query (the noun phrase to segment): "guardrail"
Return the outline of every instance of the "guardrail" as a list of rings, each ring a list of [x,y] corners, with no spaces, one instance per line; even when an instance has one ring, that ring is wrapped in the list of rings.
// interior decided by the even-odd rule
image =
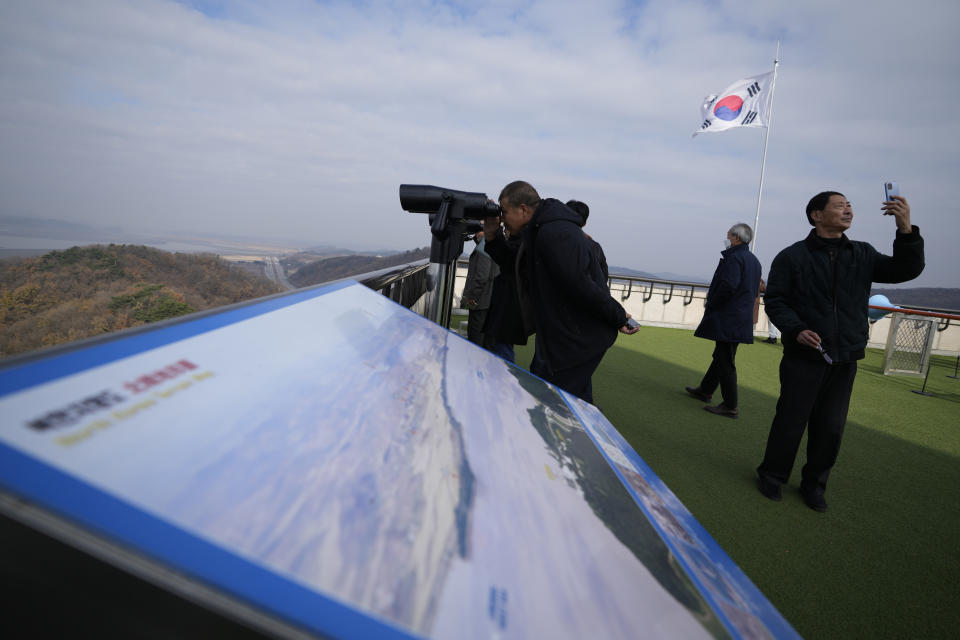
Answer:
[[[425,315],[426,307],[426,297],[429,286],[429,262],[426,258],[416,262],[383,269],[351,277],[366,286],[376,291],[421,315]]]
[[[607,284],[611,293],[638,322],[644,325],[694,330],[702,319],[709,283],[680,281],[611,274]],[[430,293],[429,263],[425,260],[351,277],[422,315],[426,315]],[[942,309],[927,309],[903,305],[901,311],[909,311],[937,317],[939,321],[931,352],[938,355],[960,356],[960,312]],[[887,346],[891,318],[887,316],[870,324],[868,347],[883,349]],[[467,261],[461,258],[457,263],[451,314],[462,315],[467,312],[459,310],[459,301],[466,277]],[[768,323],[762,298],[754,333],[758,336],[767,336]]]
[[[617,274],[611,274],[607,284],[611,293],[640,324],[692,330],[697,327],[703,316],[708,283],[648,278]],[[904,306],[903,310],[917,310],[940,316],[941,320],[932,347],[932,354],[960,356],[960,322],[942,316],[960,316],[960,312],[940,309],[922,309]],[[890,326],[889,316],[870,324],[868,347],[882,349],[886,347]],[[459,260],[456,276],[454,307],[458,306],[460,296],[466,276],[467,261]],[[754,335],[767,337],[769,325],[761,297],[757,323],[754,327]]]
[[[702,317],[709,284],[705,283],[634,277],[612,274],[608,280],[608,287],[612,295],[617,298],[632,317],[642,324],[675,328],[693,329],[698,325]]]
[[[647,278],[617,274],[611,274],[608,280],[608,287],[611,293],[638,322],[645,325],[675,328],[694,329],[702,318],[706,296],[709,287],[708,283]],[[461,259],[458,264],[454,306],[458,305],[466,275],[467,262]],[[765,322],[762,331],[766,331]]]

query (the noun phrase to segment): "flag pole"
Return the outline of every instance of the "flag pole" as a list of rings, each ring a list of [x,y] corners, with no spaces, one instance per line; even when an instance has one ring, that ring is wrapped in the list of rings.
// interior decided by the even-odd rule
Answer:
[[[773,103],[777,69],[779,62],[780,41],[778,40],[776,56],[774,62],[774,71],[773,80],[771,85],[770,106],[767,122],[764,145],[757,205],[751,245],[751,251],[755,253],[757,240],[760,210],[765,169],[765,164],[769,134],[772,124],[772,119]]]

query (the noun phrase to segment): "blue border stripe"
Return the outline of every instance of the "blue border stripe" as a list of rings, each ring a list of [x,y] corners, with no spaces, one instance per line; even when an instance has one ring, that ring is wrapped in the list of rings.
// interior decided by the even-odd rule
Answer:
[[[668,488],[652,469],[626,441],[614,427],[618,440],[617,446],[638,472],[658,495],[668,492],[684,512],[678,514],[670,501],[663,502],[698,541],[704,545],[702,550],[712,562],[735,571],[740,576],[735,586],[754,603],[763,603],[759,610],[751,609],[747,612],[756,616],[776,638],[800,638],[797,633],[782,615]],[[742,637],[718,601],[715,592],[703,583],[678,548],[676,541],[664,532],[661,526],[648,510],[638,494],[589,429],[583,415],[564,392],[563,396],[569,407],[584,425],[584,430],[602,456],[667,546],[730,634],[734,637]]]
[[[131,336],[120,336],[113,340],[91,347],[60,354],[52,354],[48,357],[0,370],[0,397],[37,385],[45,383],[178,341],[233,324],[345,288],[359,283],[348,280],[321,288],[298,291],[262,302],[245,305],[193,319],[188,319]]]
[[[57,470],[0,442],[0,485],[12,493],[49,509],[105,537],[137,551],[250,604],[253,608],[263,610],[288,623],[325,635],[337,637],[374,637],[405,640],[419,637],[390,624],[293,582],[103,492],[70,475]]]
[[[719,604],[714,593],[703,583],[699,576],[689,565],[670,536],[666,535],[661,526],[649,511],[644,503],[602,446],[592,432],[586,425],[587,421],[582,413],[565,391],[561,395],[571,411],[579,420],[583,426],[585,432],[609,467],[620,481],[622,486],[634,500],[637,507],[642,513],[674,557],[682,567],[701,595],[730,635],[735,638],[741,637],[737,630]],[[640,459],[643,469],[641,474],[648,481],[647,473],[655,475],[652,470]],[[713,563],[718,561],[714,556],[715,549],[708,549],[708,556]],[[728,556],[720,550],[721,554],[732,564]],[[686,526],[686,519],[682,520]]]

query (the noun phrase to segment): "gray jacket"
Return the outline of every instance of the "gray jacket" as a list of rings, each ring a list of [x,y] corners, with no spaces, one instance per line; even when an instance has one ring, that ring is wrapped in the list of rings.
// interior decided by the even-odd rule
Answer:
[[[493,260],[485,251],[482,242],[476,246],[469,259],[467,276],[461,298],[460,308],[475,310],[489,309],[494,280],[499,274],[499,268]],[[476,305],[470,304],[471,300],[477,300]]]

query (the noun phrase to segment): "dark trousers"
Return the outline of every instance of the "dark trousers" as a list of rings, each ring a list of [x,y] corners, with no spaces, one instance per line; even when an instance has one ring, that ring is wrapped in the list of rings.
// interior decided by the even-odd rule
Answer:
[[[787,483],[806,427],[808,434],[807,461],[802,470],[801,491],[820,494],[825,491],[827,480],[838,456],[857,367],[856,361],[830,365],[825,362],[784,356],[780,365],[781,391],[767,443],[763,461],[757,470],[760,477],[780,485]]]
[[[515,356],[514,345],[509,343],[493,342],[489,347],[485,346],[489,351],[498,356],[511,363],[515,363]]]
[[[535,358],[531,363],[530,372],[566,391],[592,404],[593,400],[592,391],[592,376],[602,359],[604,352],[584,363],[557,371],[550,370],[542,360]]]
[[[723,400],[723,404],[730,409],[738,408],[737,374],[735,364],[735,359],[738,343],[717,341],[715,345],[711,363],[699,386],[700,390],[709,395],[713,393],[719,385]]]
[[[488,314],[488,309],[469,310],[467,328],[467,336],[469,341],[479,345],[483,346],[484,338],[483,328]]]

